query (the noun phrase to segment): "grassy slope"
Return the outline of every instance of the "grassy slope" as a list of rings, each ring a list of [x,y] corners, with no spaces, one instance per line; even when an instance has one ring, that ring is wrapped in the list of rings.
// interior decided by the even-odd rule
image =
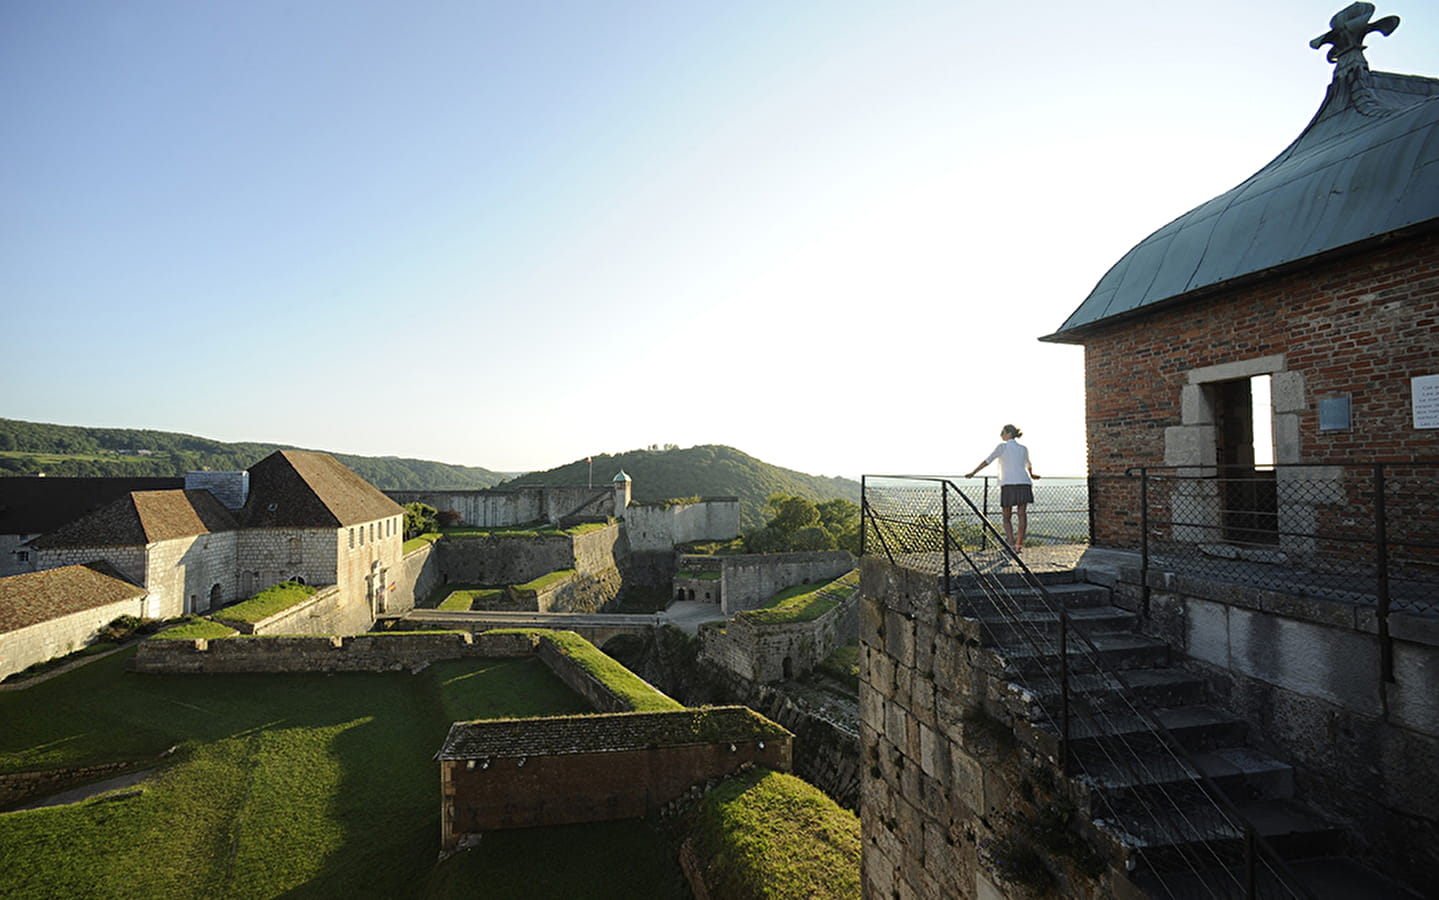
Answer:
[[[701,803],[695,841],[697,854],[705,866],[705,881],[714,900],[739,900],[745,898],[808,898],[812,900],[846,900],[860,897],[860,825],[856,816],[807,783],[791,775],[756,769],[728,780],[707,794]]]

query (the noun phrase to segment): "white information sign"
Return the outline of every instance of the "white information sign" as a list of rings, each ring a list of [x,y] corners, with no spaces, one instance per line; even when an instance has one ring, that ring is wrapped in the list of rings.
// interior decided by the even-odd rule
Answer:
[[[1412,377],[1412,401],[1414,428],[1419,429],[1432,429],[1439,428],[1439,374]]]

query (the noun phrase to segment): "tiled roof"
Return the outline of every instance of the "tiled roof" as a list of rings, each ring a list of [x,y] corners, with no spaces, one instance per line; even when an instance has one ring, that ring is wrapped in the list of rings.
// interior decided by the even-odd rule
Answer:
[[[145,589],[126,580],[108,563],[100,561],[85,565],[76,565],[0,578],[0,633],[13,631],[69,614],[129,599],[138,599],[146,594]]]
[[[232,530],[236,527],[234,517],[208,491],[200,490],[133,491],[96,511],[33,540],[30,544],[38,548],[122,546],[141,546],[164,540]]]
[[[247,527],[342,527],[403,514],[403,508],[330,455],[311,451],[284,450],[275,452],[250,468],[250,494],[241,518]]]
[[[1370,71],[1357,50],[1340,62],[1322,106],[1303,132],[1274,160],[1242,184],[1196,208],[1148,236],[1117,262],[1057,332],[1041,340],[1080,343],[1094,326],[1147,311],[1151,307],[1205,295],[1246,277],[1285,270],[1332,251],[1354,249],[1397,232],[1439,228],[1439,79]]]
[[[482,720],[454,723],[436,759],[459,760],[492,757],[506,758],[577,753],[613,752],[654,747],[782,739],[792,737],[789,731],[745,706],[695,708],[661,712],[632,712],[544,718]]]
[[[75,520],[133,491],[182,489],[185,479],[178,477],[146,477],[126,478],[0,477],[0,534],[43,534]]]

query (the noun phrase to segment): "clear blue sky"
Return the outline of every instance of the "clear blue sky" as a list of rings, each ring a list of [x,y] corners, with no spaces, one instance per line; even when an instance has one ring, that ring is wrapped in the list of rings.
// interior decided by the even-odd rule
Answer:
[[[66,424],[136,427],[527,471],[653,444],[727,443],[775,464],[819,474],[964,472],[989,451],[1003,422],[1021,425],[1040,474],[1082,474],[1084,463],[1082,350],[1035,340],[1057,328],[1112,263],[1155,228],[1254,173],[1295,138],[1321,102],[1332,68],[1308,43],[1347,0],[1174,3],[783,2],[372,2],[357,0],[71,2],[15,0],[0,4],[0,284],[6,333],[0,416]],[[1396,34],[1368,38],[1371,68],[1439,77],[1439,9],[1429,0],[1399,0],[1376,13],[1403,18]]]

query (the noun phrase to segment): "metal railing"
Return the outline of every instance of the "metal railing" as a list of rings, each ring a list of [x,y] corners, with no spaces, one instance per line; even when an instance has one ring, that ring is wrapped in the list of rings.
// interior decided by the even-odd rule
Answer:
[[[1154,467],[1132,467],[1126,474],[1139,482],[1138,500],[1142,590],[1147,610],[1148,573],[1152,568],[1245,586],[1375,607],[1381,641],[1382,677],[1394,680],[1389,623],[1391,611],[1439,612],[1439,461],[1363,464],[1283,464],[1259,469]]]
[[[1199,887],[1198,896],[1304,898],[1309,896],[1281,859],[1150,709],[1144,707],[1128,677],[1106,663],[1096,643],[1074,625],[1071,612],[1006,544],[987,518],[983,495],[971,496],[949,478],[920,476],[866,476],[862,479],[861,555],[882,556],[894,564],[938,575],[949,611],[986,620],[990,633],[1005,633],[1009,661],[1025,664],[1024,685],[1031,701],[1025,713],[1030,723],[1056,736],[1059,766],[1065,775],[1078,775],[1091,786],[1092,818],[1107,820],[1122,830],[1137,821],[1164,822],[1164,849],[1148,849],[1152,872],[1174,893]],[[1142,786],[1122,801],[1104,787],[1117,782]]]

